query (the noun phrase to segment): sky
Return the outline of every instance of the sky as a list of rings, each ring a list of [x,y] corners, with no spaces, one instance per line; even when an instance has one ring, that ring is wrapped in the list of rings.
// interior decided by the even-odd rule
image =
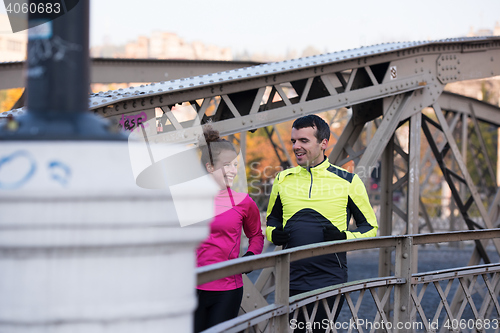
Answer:
[[[430,0],[408,1],[387,0],[383,1],[367,0],[250,0],[142,0],[138,1],[120,0],[90,0],[91,11],[90,46],[101,45],[106,41],[118,45],[133,41],[140,35],[148,36],[154,31],[165,31],[175,33],[187,42],[199,41],[221,47],[230,47],[234,52],[265,53],[272,55],[283,55],[292,50],[300,52],[310,45],[324,53],[389,42],[417,41],[465,36],[472,26],[475,30],[483,28],[492,29],[500,18],[500,0]],[[0,2],[0,13],[5,13],[5,9]]]

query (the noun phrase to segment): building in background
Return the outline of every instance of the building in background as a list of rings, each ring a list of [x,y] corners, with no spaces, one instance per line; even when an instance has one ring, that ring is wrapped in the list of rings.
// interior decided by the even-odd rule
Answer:
[[[207,45],[199,41],[189,43],[174,33],[159,31],[154,31],[150,37],[144,36],[140,36],[134,41],[120,47],[110,45],[98,46],[91,48],[91,56],[96,57],[136,58],[145,59],[149,58],[158,59],[175,59],[198,60],[223,60],[228,61],[233,60],[232,52],[230,48],[223,48],[212,45]]]
[[[16,33],[12,33],[12,31],[7,15],[0,14],[0,62],[18,61],[22,61],[26,59],[27,41],[27,35],[26,31]]]
[[[497,21],[494,28],[492,29],[488,29],[482,28],[475,31],[473,26],[471,26],[468,35],[467,33],[467,37],[486,36],[500,36],[500,22],[498,21]]]

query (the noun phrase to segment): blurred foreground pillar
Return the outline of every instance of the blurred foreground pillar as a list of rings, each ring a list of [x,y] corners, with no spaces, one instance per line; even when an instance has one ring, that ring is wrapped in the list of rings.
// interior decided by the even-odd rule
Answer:
[[[195,306],[195,247],[207,236],[207,227],[201,224],[181,228],[169,189],[141,189],[135,184],[126,142],[33,142],[28,143],[16,142],[3,142],[0,146],[0,177],[2,181],[0,191],[0,296],[0,332],[145,332],[191,332],[192,316]],[[176,201],[189,201],[198,199],[196,209],[208,211],[212,210],[212,198],[198,193],[212,193],[199,187],[190,197],[175,197]]]
[[[185,226],[200,221],[200,215],[185,214],[179,207],[191,206],[191,211],[212,214],[214,185],[205,179],[201,182],[184,186],[176,179],[178,191],[173,195],[169,184],[172,180],[164,167],[170,164],[186,171],[185,160],[189,154],[191,163],[197,155],[189,151],[167,163],[165,159],[176,146],[157,147],[161,157],[153,156],[147,140],[128,141],[123,133],[113,132],[107,123],[88,112],[88,0],[65,1],[68,13],[31,31],[29,35],[27,79],[28,111],[26,116],[14,119],[16,125],[0,128],[0,333],[50,332],[54,333],[127,332],[156,333],[192,331],[192,316],[196,305],[195,247],[207,236],[208,228],[203,223],[181,228],[179,213]]]

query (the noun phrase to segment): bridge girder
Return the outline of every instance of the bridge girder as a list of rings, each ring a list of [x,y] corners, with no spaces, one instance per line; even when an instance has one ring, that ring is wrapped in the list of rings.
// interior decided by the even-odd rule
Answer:
[[[201,75],[255,65],[259,63],[248,61],[221,61],[199,60],[141,59],[101,58],[91,58],[90,75],[92,83],[145,83],[179,79],[188,76]],[[18,62],[0,62],[0,90],[5,89],[25,87],[25,79],[23,72],[25,64],[22,60]]]
[[[457,123],[478,120],[500,128],[500,109],[487,103],[445,92],[443,87],[448,83],[500,75],[500,37],[450,39],[427,42],[386,44],[227,71],[94,94],[89,98],[89,108],[95,113],[118,122],[119,118],[140,116],[156,122],[156,110],[163,111],[164,132],[158,134],[154,125],[146,128],[149,143],[176,142],[190,143],[195,141],[200,133],[200,126],[210,119],[223,136],[277,124],[303,115],[352,106],[352,116],[332,152],[331,161],[340,164],[350,160],[356,160],[356,171],[368,170],[382,158],[382,190],[380,222],[381,235],[392,233],[392,217],[394,213],[404,219],[409,233],[418,232],[419,213],[426,215],[421,199],[420,176],[425,168],[420,162],[421,128],[425,127],[424,135],[432,146],[432,154],[442,170],[449,185],[453,187],[457,181],[462,183],[467,193],[465,201],[454,191],[453,196],[470,228],[492,228],[498,219],[500,200],[498,186],[488,213],[466,167],[464,159],[454,138],[454,129]],[[361,150],[355,151],[355,144],[360,141],[361,133],[367,123],[376,119],[380,121],[373,137]],[[406,187],[405,207],[394,206],[392,195],[395,189]],[[390,275],[390,252],[381,253],[381,276]],[[406,121],[410,122],[406,144],[397,140],[396,131]],[[484,252],[485,244],[477,244],[471,263],[488,259]],[[482,221],[470,223],[469,208],[475,203]],[[435,144],[436,136],[428,130],[430,123],[445,137],[442,145]],[[458,172],[447,168],[443,162],[448,150],[448,155],[458,167]],[[433,106],[436,120],[429,119],[421,110]],[[401,156],[405,166],[396,172],[395,155]],[[450,121],[441,110],[459,114]],[[177,111],[175,105],[184,105],[182,114]],[[365,180],[370,176],[366,171],[359,175]],[[495,247],[500,253],[500,242],[495,241]]]

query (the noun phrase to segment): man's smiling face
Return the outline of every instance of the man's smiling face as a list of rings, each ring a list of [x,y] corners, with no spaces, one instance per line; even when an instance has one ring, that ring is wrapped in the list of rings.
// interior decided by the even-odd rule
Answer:
[[[291,137],[291,141],[293,145],[293,151],[295,155],[298,166],[299,165],[306,168],[315,166],[323,162],[323,155],[329,141],[325,139],[319,142],[315,136],[316,131],[316,127],[305,127],[300,129],[292,128]]]

